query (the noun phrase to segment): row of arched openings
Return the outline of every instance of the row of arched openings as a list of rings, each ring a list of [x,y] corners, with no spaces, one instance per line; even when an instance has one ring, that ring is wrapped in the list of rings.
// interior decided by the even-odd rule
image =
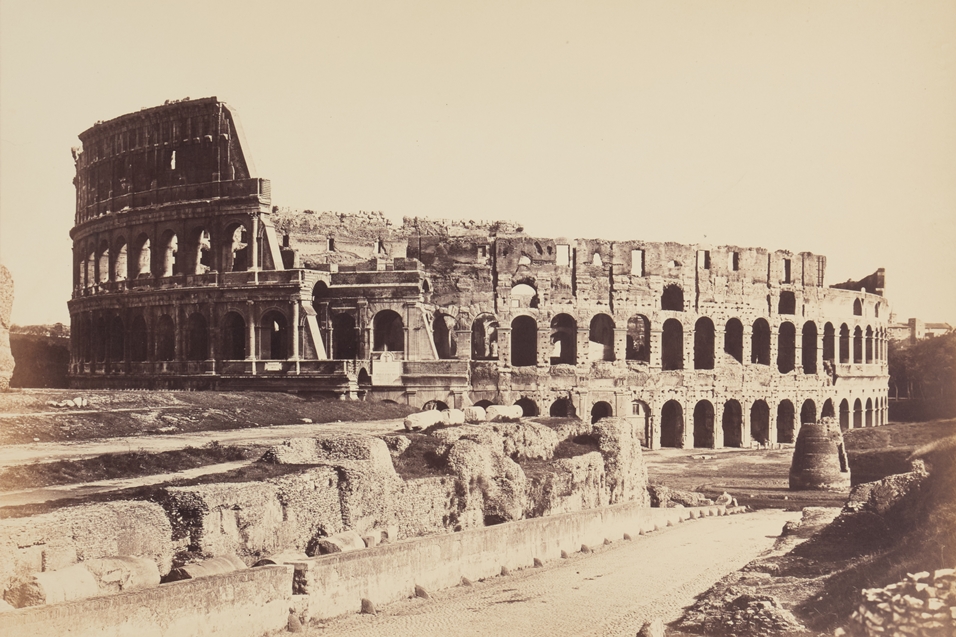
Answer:
[[[194,229],[184,241],[172,230],[166,230],[155,244],[147,233],[141,233],[130,243],[122,236],[116,239],[112,246],[107,240],[90,246],[80,258],[75,284],[80,287],[90,287],[94,285],[148,276],[168,277],[183,274],[203,274],[217,267],[224,272],[247,270],[252,264],[248,232],[244,224],[235,223],[227,226],[223,239],[218,246],[219,251],[218,260],[213,254],[215,246],[210,232],[202,227]]]
[[[765,400],[756,400],[749,409],[750,439],[762,444],[773,442],[794,443],[795,419],[795,405],[789,400],[783,400],[778,405],[772,422],[770,405]],[[713,448],[716,444],[716,419],[714,406],[710,401],[702,400],[695,405],[692,416],[692,443],[695,448]],[[684,417],[682,404],[673,399],[662,406],[660,426],[660,447],[682,447],[684,443]],[[732,399],[724,403],[721,410],[720,427],[724,447],[740,447],[743,443],[743,409],[739,401]],[[801,423],[817,422],[817,412],[815,403],[808,399],[802,404],[799,417]],[[832,415],[832,402],[828,400],[824,406],[822,416]],[[775,428],[776,437],[772,438],[771,425]]]

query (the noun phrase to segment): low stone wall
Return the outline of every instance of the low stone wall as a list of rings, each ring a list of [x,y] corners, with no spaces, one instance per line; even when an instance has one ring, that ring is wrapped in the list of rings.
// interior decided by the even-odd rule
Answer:
[[[630,502],[598,509],[524,520],[454,533],[402,541],[352,553],[339,553],[289,563],[295,567],[297,592],[309,596],[309,614],[314,618],[326,618],[361,610],[361,598],[367,598],[375,604],[383,604],[413,596],[416,584],[430,591],[459,585],[463,576],[473,580],[499,575],[503,567],[514,569],[532,566],[536,558],[542,561],[559,559],[563,550],[569,554],[580,550],[583,545],[598,546],[606,539],[621,541],[625,533],[636,539],[640,533],[676,524],[691,517],[727,514],[728,508],[721,506],[690,508],[653,509]]]
[[[47,635],[69,635],[73,637],[196,637],[208,635],[227,635],[231,637],[259,637],[266,632],[281,629],[287,625],[292,597],[293,568],[280,565],[247,569],[226,574],[176,582],[155,587],[59,604],[31,607],[2,613],[3,634],[8,637]]]

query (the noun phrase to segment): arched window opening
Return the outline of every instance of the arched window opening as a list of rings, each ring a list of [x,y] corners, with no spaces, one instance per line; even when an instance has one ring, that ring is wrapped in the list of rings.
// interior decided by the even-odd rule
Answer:
[[[865,427],[873,427],[873,404],[871,399],[867,398],[865,406]]]
[[[648,317],[641,315],[635,315],[630,318],[627,325],[626,350],[626,359],[646,362],[650,362],[650,323]]]
[[[123,281],[127,279],[128,271],[128,247],[124,239],[121,238],[117,243],[113,267],[113,281]]]
[[[817,421],[816,408],[815,404],[813,400],[808,399],[804,401],[801,410],[801,424],[810,423],[814,423]]]
[[[289,358],[290,332],[286,316],[277,310],[270,310],[263,315],[260,321],[259,350],[259,357],[264,360],[279,360]]]
[[[373,352],[404,352],[404,342],[405,338],[404,325],[401,317],[397,312],[390,310],[382,310],[377,313],[373,320]]]
[[[246,357],[246,345],[247,341],[245,320],[238,312],[230,312],[225,315],[222,322],[221,342],[221,355],[224,360],[244,360]]]
[[[738,319],[734,318],[726,322],[725,331],[725,340],[724,351],[740,363],[743,363],[743,325]]]
[[[817,343],[818,335],[816,325],[812,321],[804,324],[802,330],[802,340],[801,361],[804,374],[817,374]]]
[[[372,380],[370,374],[364,367],[360,369],[357,379],[358,384],[360,388],[368,388],[372,385]]]
[[[792,402],[788,400],[779,402],[776,421],[777,437],[777,443],[794,443],[794,424],[795,408]]]
[[[831,399],[827,399],[824,404],[821,410],[821,418],[834,417],[835,413],[833,401]]]
[[[479,400],[474,403],[475,406],[480,407],[484,409],[486,409],[489,407],[494,404],[489,400]]]
[[[694,368],[707,370],[714,369],[715,329],[714,325],[710,318],[706,317],[699,318],[695,324],[694,339]]]
[[[249,239],[248,232],[245,226],[241,224],[233,224],[228,226],[225,236],[225,246],[223,263],[225,272],[246,271],[251,265],[251,249],[249,243]]]
[[[593,424],[604,418],[609,418],[613,416],[613,411],[611,405],[604,401],[599,401],[594,403],[591,410],[591,423]]]
[[[203,314],[197,312],[190,315],[187,321],[187,360],[194,361],[201,361],[208,359],[208,331],[207,322]]]
[[[333,315],[332,320],[332,350],[331,357],[335,359],[341,359],[352,360],[357,358],[358,350],[358,337],[354,318],[349,313],[338,313]]]
[[[753,403],[750,412],[750,423],[751,439],[762,445],[767,445],[770,441],[770,416],[769,407],[766,402],[762,400],[758,400]]]
[[[137,315],[132,321],[130,333],[131,352],[131,360],[135,362],[142,362],[147,360],[149,348],[149,335],[147,325],[145,319],[142,315]]]
[[[162,361],[172,361],[176,359],[175,334],[175,326],[172,319],[169,315],[165,314],[159,318],[156,329],[157,339],[156,345],[157,349],[157,360]]]
[[[178,236],[171,231],[167,231],[163,234],[162,243],[162,267],[161,277],[169,277],[180,273],[177,257],[178,251]]]
[[[108,325],[106,316],[97,316],[93,322],[92,343],[94,360],[97,362],[105,362],[107,356],[108,336]]]
[[[125,333],[123,321],[119,316],[114,316],[110,324],[109,339],[109,359],[113,362],[120,362],[125,360]]]
[[[683,448],[683,417],[681,404],[671,399],[663,405],[661,419],[660,447]]]
[[[456,357],[457,349],[457,345],[454,337],[455,319],[444,313],[436,312],[432,324],[433,339],[439,359],[452,359]]]
[[[846,324],[842,324],[840,329],[839,346],[839,362],[842,364],[849,363],[849,352],[850,342],[849,329]]]
[[[472,360],[498,360],[498,323],[495,317],[491,314],[486,313],[477,316],[472,325]]]
[[[86,286],[89,287],[95,286],[97,282],[96,269],[96,255],[94,250],[91,250],[88,254],[85,260],[85,270],[86,268],[85,278]]]
[[[694,410],[694,441],[693,446],[696,448],[713,448],[715,444],[714,419],[714,410],[713,405],[708,401],[704,400],[697,403]]]
[[[605,314],[597,314],[592,318],[589,328],[589,360],[594,361],[615,361],[614,344],[614,331],[615,327],[613,319],[609,316]]]
[[[681,323],[675,319],[669,319],[664,322],[662,333],[662,354],[661,361],[663,370],[678,370],[683,369],[683,333]]]
[[[794,315],[796,310],[795,294],[791,291],[781,291],[778,303],[778,313],[784,315]]]
[[[135,244],[135,277],[142,277],[151,275],[151,246],[149,238],[146,234],[141,234],[138,238]]]
[[[97,283],[107,283],[110,279],[110,251],[108,242],[103,242],[99,248],[97,260]]]
[[[833,326],[831,323],[827,322],[824,327],[823,350],[823,360],[833,362],[835,361],[836,341],[835,331]]]
[[[873,363],[873,331],[871,326],[867,326],[865,333],[865,363]]]
[[[513,286],[510,293],[511,305],[512,308],[537,308],[539,305],[539,300],[538,293],[535,287],[527,283],[522,282]]]
[[[535,320],[529,316],[522,315],[515,318],[512,322],[511,347],[511,365],[516,366],[531,366],[537,364],[537,325]]]
[[[212,242],[210,234],[208,231],[202,228],[198,228],[193,231],[190,241],[191,253],[189,256],[189,266],[191,274],[201,275],[209,272],[212,268],[211,250]]]
[[[767,321],[762,318],[758,318],[753,324],[752,328],[751,343],[751,363],[770,366],[770,340],[771,334],[770,327]]]
[[[559,398],[552,403],[549,410],[549,415],[552,417],[576,417],[576,411],[571,401],[567,398]]]
[[[320,308],[320,304],[328,300],[329,294],[329,289],[327,284],[323,281],[317,281],[312,290],[312,306],[318,315]]]
[[[552,349],[550,355],[550,365],[567,364],[573,365],[577,363],[576,350],[577,327],[575,319],[569,315],[561,313],[553,317],[550,324]]]
[[[738,401],[734,400],[730,400],[725,403],[722,416],[722,428],[725,447],[742,447],[742,410]]]
[[[853,362],[858,364],[863,362],[863,333],[860,327],[858,326],[854,328],[853,347]]]
[[[778,353],[777,361],[778,371],[785,374],[793,371],[795,367],[795,326],[791,323],[785,322],[780,325],[778,333]]]
[[[862,303],[860,299],[855,299],[853,306],[853,314],[856,316],[862,316],[863,313],[862,308]]]
[[[523,397],[515,402],[514,405],[522,407],[522,417],[533,417],[538,415],[538,408],[535,402],[529,398]]]
[[[682,288],[677,285],[671,284],[664,288],[661,299],[661,310],[684,311],[684,297]]]
[[[863,410],[862,403],[860,399],[856,399],[854,402],[853,425],[853,428],[861,428],[863,425]]]
[[[839,408],[839,419],[841,430],[845,431],[849,429],[850,425],[850,410],[848,401],[845,399],[841,401]]]

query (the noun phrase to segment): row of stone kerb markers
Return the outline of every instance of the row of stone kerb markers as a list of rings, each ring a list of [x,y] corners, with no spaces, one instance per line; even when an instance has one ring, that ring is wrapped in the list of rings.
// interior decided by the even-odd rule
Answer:
[[[646,508],[631,502],[602,508],[531,519],[459,532],[390,542],[384,529],[377,545],[349,531],[327,538],[326,554],[316,557],[287,553],[260,560],[251,568],[234,556],[222,556],[171,570],[160,585],[159,567],[154,559],[124,556],[89,560],[29,577],[8,597],[11,601],[35,604],[18,609],[4,602],[3,635],[92,635],[185,637],[219,633],[255,637],[268,631],[353,612],[374,612],[377,606],[482,579],[508,575],[514,570],[544,566],[546,562],[570,557],[575,552],[589,553],[601,546],[663,530],[688,520],[743,512],[745,507]]]
[[[520,419],[523,415],[523,408],[519,405],[491,405],[486,409],[480,406],[472,405],[463,409],[427,410],[411,414],[404,419],[404,426],[407,431],[418,431],[434,425],[459,425],[467,423],[475,424],[490,421],[514,421]]]

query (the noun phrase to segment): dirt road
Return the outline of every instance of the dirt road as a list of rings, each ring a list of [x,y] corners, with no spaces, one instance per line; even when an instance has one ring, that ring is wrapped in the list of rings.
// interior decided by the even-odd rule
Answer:
[[[213,442],[232,445],[249,444],[267,445],[275,444],[294,437],[306,437],[318,434],[333,433],[363,433],[378,434],[404,430],[401,418],[380,421],[281,425],[265,427],[196,432],[176,434],[140,436],[69,442],[57,442],[24,444],[0,446],[0,468],[36,462],[47,462],[57,460],[75,460],[107,454],[140,451],[153,453],[200,446]]]
[[[764,510],[749,514],[699,519],[628,542],[620,541],[589,556],[577,555],[548,564],[542,569],[529,569],[507,576],[431,594],[431,599],[412,599],[387,606],[376,615],[347,615],[307,629],[306,635],[417,637],[424,634],[450,637],[515,635],[548,637],[571,636],[633,637],[645,621],[660,616],[666,623],[678,618],[683,608],[724,575],[735,570],[770,549],[786,521],[797,519],[800,513]]]

